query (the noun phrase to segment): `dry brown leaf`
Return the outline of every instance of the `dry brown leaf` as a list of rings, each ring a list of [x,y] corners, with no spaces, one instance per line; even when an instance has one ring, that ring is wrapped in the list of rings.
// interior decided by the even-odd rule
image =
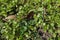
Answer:
[[[2,20],[5,21],[6,21],[10,19],[15,19],[16,21],[16,15],[11,15],[7,16],[7,17]]]
[[[16,17],[16,15],[11,15],[5,18],[6,19],[15,19]]]

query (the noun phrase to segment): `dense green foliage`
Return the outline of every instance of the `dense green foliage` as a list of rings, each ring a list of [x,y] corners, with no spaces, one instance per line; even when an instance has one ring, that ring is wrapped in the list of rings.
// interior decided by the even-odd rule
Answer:
[[[0,0],[0,40],[40,40],[44,39],[40,34],[39,35],[40,30],[39,32],[39,26],[41,28],[42,26],[42,30],[44,31],[45,34],[48,30],[49,36],[50,34],[53,35],[46,38],[45,39],[49,40],[60,40],[60,0]],[[10,15],[16,15],[16,20],[14,19],[9,19],[6,21],[2,20],[8,16]],[[32,14],[30,15],[27,15],[31,12],[32,10]],[[28,17],[32,15],[33,17],[29,19],[30,18]],[[21,18],[24,17],[27,16],[27,18]]]

